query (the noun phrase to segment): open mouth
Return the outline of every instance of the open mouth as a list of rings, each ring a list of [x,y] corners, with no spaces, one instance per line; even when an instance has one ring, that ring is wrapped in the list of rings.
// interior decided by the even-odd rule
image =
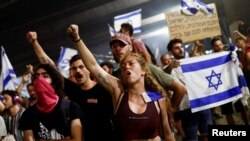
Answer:
[[[125,74],[127,75],[131,75],[131,72],[127,71],[126,72]]]
[[[83,75],[79,73],[78,74],[77,73],[75,77],[77,78],[75,79],[79,79],[83,78]]]

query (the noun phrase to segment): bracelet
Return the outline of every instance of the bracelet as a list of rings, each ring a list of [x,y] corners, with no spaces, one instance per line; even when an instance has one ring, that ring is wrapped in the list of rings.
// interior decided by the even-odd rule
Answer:
[[[82,39],[80,38],[76,40],[71,39],[73,40],[72,41],[76,43],[80,41]]]

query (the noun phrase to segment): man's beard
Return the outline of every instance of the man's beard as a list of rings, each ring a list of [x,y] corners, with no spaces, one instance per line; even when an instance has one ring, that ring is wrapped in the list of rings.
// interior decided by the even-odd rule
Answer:
[[[177,60],[182,59],[186,57],[183,55],[181,56],[175,56],[175,59],[179,59]]]

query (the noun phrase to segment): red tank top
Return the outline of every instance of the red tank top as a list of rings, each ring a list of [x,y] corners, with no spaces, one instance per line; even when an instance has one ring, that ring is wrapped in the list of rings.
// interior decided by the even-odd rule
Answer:
[[[248,64],[247,63],[246,58],[246,54],[250,52],[250,45],[247,45],[245,48],[245,52],[244,53],[241,57],[240,60],[243,66],[243,69],[247,69]]]
[[[129,107],[128,100],[128,95],[129,94],[125,93],[122,99],[116,114],[115,116],[117,124],[118,129],[122,140],[146,139],[152,139],[159,135],[160,119],[160,117],[156,108],[154,102],[151,102],[147,103],[147,107],[144,113],[140,114],[137,114],[131,111]]]

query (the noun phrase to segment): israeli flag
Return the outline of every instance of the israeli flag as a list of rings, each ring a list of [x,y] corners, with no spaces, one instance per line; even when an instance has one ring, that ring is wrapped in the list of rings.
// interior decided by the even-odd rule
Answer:
[[[187,15],[195,15],[198,11],[197,6],[196,8],[196,4],[194,4],[193,0],[181,0],[181,4],[182,12],[186,14]]]
[[[182,75],[183,73],[184,82],[187,88],[190,105],[192,112],[195,112],[210,108],[219,106],[226,103],[236,100],[242,97],[242,87],[246,87],[245,79],[243,75],[239,73],[240,69],[239,70],[239,65],[232,60],[230,52],[225,51],[218,53],[196,57],[189,58],[181,60],[180,59]]]
[[[70,67],[69,62],[72,57],[73,56],[77,54],[77,50],[69,48],[63,47],[61,47],[60,55],[59,57],[57,66],[62,75],[67,78],[69,77],[69,69]]]
[[[141,94],[142,98],[143,96],[144,101],[148,103],[149,102],[156,101],[162,98],[164,98],[164,96],[160,93],[151,91],[147,91]]]
[[[1,47],[1,53],[2,67],[0,83],[0,88],[1,92],[3,90],[16,90],[16,85],[14,83],[15,78],[16,80],[16,75],[14,70],[11,64],[3,47]]]
[[[181,0],[181,4],[182,12],[186,14],[187,15],[194,15],[199,11],[197,10],[201,10],[207,14],[213,14],[214,9],[208,5],[204,3],[199,0]]]
[[[134,11],[124,14],[117,16],[114,17],[114,27],[116,32],[118,32],[120,29],[120,25],[123,23],[129,23],[133,26],[134,32],[135,33],[140,33],[141,31],[141,12],[142,10],[140,9],[135,11]]]
[[[108,23],[109,32],[111,36],[114,36],[115,35],[115,31]]]
[[[209,14],[213,14],[213,8],[208,5],[204,3],[199,0],[194,0],[196,4],[197,9],[199,9],[203,11],[204,13]]]

